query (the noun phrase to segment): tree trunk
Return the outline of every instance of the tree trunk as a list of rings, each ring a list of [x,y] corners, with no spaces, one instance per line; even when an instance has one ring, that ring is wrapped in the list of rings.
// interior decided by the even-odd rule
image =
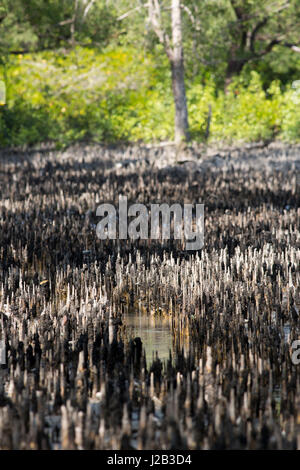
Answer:
[[[225,93],[227,93],[228,86],[229,86],[232,81],[233,77],[240,74],[244,66],[247,62],[247,60],[245,59],[239,59],[231,58],[228,62],[226,71],[225,84]]]
[[[182,34],[180,0],[172,0],[172,36],[173,48],[172,55],[170,58],[172,77],[172,87],[175,105],[175,143],[178,144],[183,141],[189,141],[189,132],[188,115],[184,77],[184,62],[183,57]]]

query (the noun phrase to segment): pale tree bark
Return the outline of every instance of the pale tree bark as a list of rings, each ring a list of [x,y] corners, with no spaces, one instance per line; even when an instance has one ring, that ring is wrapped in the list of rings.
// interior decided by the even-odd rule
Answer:
[[[172,0],[172,37],[173,49],[172,60],[170,60],[172,76],[172,84],[175,106],[175,144],[189,140],[189,132],[188,115],[184,77],[184,60],[183,56],[182,31],[180,0]]]
[[[149,0],[148,5],[149,17],[150,23],[154,31],[163,45],[169,60],[171,69],[172,84],[172,88],[175,106],[175,121],[174,132],[176,145],[189,140],[189,133],[188,114],[184,76],[184,60],[183,53],[182,32],[181,9],[180,0],[171,0],[172,39],[171,42],[163,28],[161,18],[161,8],[158,0]]]

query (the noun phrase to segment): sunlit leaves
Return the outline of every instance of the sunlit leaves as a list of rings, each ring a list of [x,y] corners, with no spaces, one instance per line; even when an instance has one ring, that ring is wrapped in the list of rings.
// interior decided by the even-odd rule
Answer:
[[[0,107],[0,145],[21,145],[54,140],[59,146],[80,140],[103,142],[145,141],[149,142],[173,139],[174,107],[167,61],[158,61],[159,56],[156,51],[151,54],[128,47],[108,48],[103,53],[87,48],[76,48],[68,54],[49,52],[14,56],[5,70],[7,91],[7,105]],[[273,81],[266,90],[259,74],[252,71],[234,79],[228,88],[227,93],[219,89],[212,74],[203,75],[187,81],[187,96],[191,134],[193,140],[204,141],[209,107],[212,111],[209,141],[252,141],[276,138],[287,140],[296,140],[300,138],[300,91],[290,86],[284,91],[279,81]],[[0,79],[5,78],[2,72]]]

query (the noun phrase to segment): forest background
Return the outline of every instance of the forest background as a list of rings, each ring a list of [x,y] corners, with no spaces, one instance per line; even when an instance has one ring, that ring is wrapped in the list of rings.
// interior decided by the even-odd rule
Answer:
[[[155,143],[163,141],[219,142],[224,143],[280,140],[287,142],[298,142],[300,138],[300,2],[296,0],[182,0],[148,0],[0,0],[0,79],[2,83],[2,100],[0,108],[0,147],[30,146],[47,142],[63,147],[78,141],[111,144],[138,142]]]

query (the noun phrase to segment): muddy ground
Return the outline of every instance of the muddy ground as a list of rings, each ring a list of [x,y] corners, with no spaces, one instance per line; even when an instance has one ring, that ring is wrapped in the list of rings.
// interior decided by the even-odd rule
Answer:
[[[264,148],[218,149],[195,147],[176,152],[172,146],[148,148],[144,146],[109,148],[98,146],[76,146],[65,151],[1,152],[0,160],[0,338],[5,344],[5,357],[0,366],[0,449],[300,449],[300,369],[292,342],[300,339],[299,298],[300,224],[299,193],[300,147],[273,144]],[[187,252],[182,241],[100,241],[96,235],[96,208],[102,202],[118,203],[119,194],[127,195],[129,202],[205,203],[205,244],[202,250]],[[170,347],[159,348],[165,333],[151,337],[160,328],[167,328]],[[136,317],[144,325],[138,338],[131,324]]]

